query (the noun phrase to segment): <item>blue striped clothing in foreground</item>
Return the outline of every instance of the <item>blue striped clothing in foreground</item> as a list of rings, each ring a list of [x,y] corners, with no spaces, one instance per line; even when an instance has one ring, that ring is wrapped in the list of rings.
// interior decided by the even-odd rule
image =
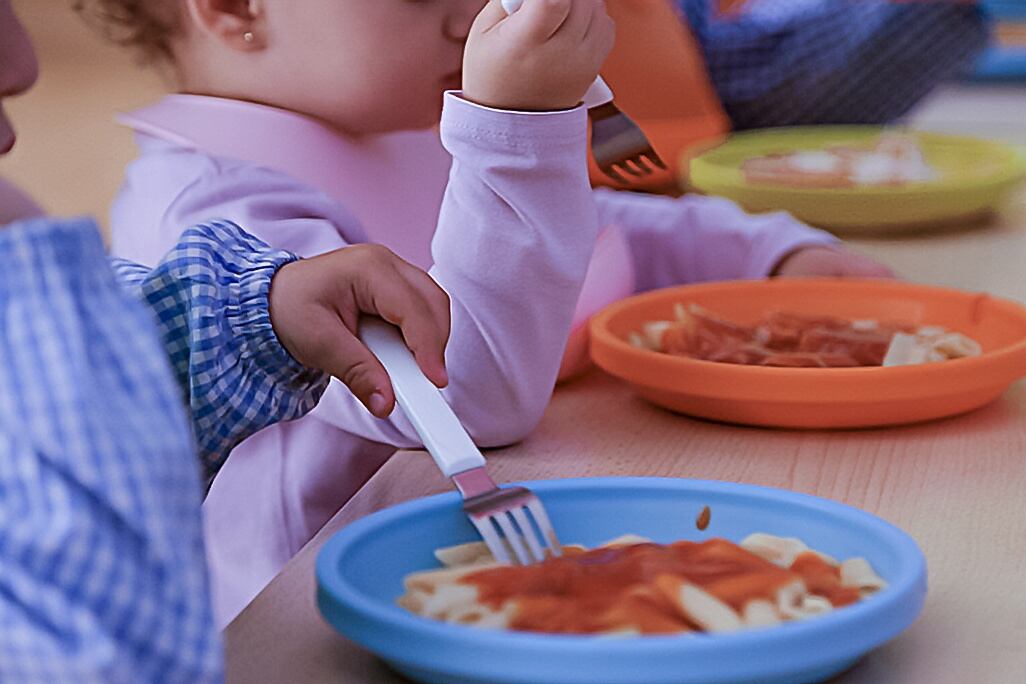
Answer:
[[[267,297],[274,272],[296,257],[272,249],[227,222],[190,228],[163,262],[153,271],[119,261],[112,270],[92,221],[56,221],[41,219],[0,229],[0,682],[209,682],[223,679],[222,647],[212,619],[200,521],[202,481],[211,477],[236,442],[269,424],[303,415],[315,405],[328,379],[297,364],[277,342],[270,324]]]

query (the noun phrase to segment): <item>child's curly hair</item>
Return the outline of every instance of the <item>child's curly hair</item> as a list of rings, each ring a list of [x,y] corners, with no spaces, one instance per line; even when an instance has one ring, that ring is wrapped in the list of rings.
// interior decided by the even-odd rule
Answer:
[[[181,29],[180,14],[177,0],[73,0],[73,8],[90,23],[97,27],[106,38],[117,44],[137,50],[146,62],[173,62],[172,41]]]

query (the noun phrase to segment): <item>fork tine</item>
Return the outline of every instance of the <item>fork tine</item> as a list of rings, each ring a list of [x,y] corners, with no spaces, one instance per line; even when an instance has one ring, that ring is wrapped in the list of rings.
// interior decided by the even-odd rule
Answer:
[[[632,157],[629,161],[633,163],[638,169],[642,175],[649,175],[654,172],[651,167],[646,164],[644,157],[641,155],[637,155],[639,156]]]
[[[604,173],[615,181],[624,185],[628,185],[630,182],[619,173],[614,165],[607,165],[600,168]]]
[[[501,529],[507,542],[510,544],[520,564],[525,565],[530,564],[531,560],[520,536],[517,532],[507,511],[505,512],[497,512],[493,519]]]
[[[639,177],[645,175],[636,169],[628,162],[632,161],[629,159],[625,159],[620,162],[616,165],[621,171],[625,171],[635,177]]]
[[[506,545],[501,537],[497,532],[490,517],[485,516],[483,517],[471,516],[471,520],[482,537],[493,556],[498,562],[509,564],[511,561]]]
[[[532,525],[526,513],[524,508],[515,508],[510,512],[522,532],[523,536],[526,541],[535,562],[540,562],[545,560],[545,554]]]
[[[555,531],[548,517],[544,507],[539,499],[534,498],[525,504],[532,514],[536,522],[546,544],[552,554],[558,556],[562,554],[561,546]]]
[[[484,458],[436,387],[422,374],[412,353],[406,345],[398,329],[381,320],[368,318],[360,322],[360,337],[387,369],[395,387],[398,404],[410,418],[423,442],[444,474],[450,478],[463,499],[462,509],[475,527],[496,560],[502,563],[510,563],[512,553],[521,564],[530,564],[533,558],[544,561],[544,553],[529,519],[523,508],[526,504],[539,522],[538,528],[546,539],[554,541],[555,535],[537,497],[524,486],[499,487],[486,471]]]
[[[668,168],[659,155],[651,148],[650,148],[643,152],[641,156],[647,158],[648,160],[659,168],[665,170]]]
[[[622,161],[617,163],[617,167],[621,170],[631,174],[631,176],[635,178],[639,178],[645,174],[642,173],[628,163],[626,159]]]

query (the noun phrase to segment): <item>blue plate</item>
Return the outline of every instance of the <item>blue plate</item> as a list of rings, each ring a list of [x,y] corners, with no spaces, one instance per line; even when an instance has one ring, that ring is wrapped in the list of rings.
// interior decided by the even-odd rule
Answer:
[[[891,639],[911,625],[921,611],[926,596],[926,564],[921,550],[907,534],[873,515],[835,502],[782,490],[730,483],[660,478],[603,478],[554,480],[527,483],[543,500],[562,542],[593,546],[625,533],[641,534],[662,543],[717,536],[739,541],[753,531],[799,537],[814,548],[842,559],[864,555],[890,586],[865,601],[807,621],[723,635],[656,636],[627,639],[489,631],[443,623],[410,614],[393,603],[402,593],[405,574],[438,566],[432,554],[436,547],[476,540],[475,529],[464,519],[456,493],[411,501],[367,516],[335,534],[321,551],[317,561],[318,605],[326,620],[342,634],[385,659],[396,670],[417,681],[433,684],[729,684],[744,682],[791,684],[821,681],[851,666],[865,653]],[[712,521],[705,533],[695,530],[694,520],[705,504],[712,508]]]

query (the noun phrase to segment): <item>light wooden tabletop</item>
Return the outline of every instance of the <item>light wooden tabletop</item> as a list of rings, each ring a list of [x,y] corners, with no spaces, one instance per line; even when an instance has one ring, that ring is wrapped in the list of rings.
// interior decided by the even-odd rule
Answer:
[[[797,432],[743,428],[693,420],[646,405],[612,379],[596,372],[558,389],[540,426],[523,444],[488,454],[491,471],[499,481],[617,475],[669,476],[736,481],[786,488],[832,498],[880,515],[908,531],[921,544],[929,563],[930,591],[923,617],[901,637],[875,652],[836,681],[846,684],[1020,682],[1026,661],[1026,383],[1016,383],[1001,401],[965,416],[927,424],[883,430],[824,432]],[[425,453],[405,451],[391,460],[225,631],[230,682],[345,682],[352,684],[403,682],[367,653],[336,634],[320,618],[315,606],[313,567],[317,551],[330,534],[354,519],[394,503],[451,489]],[[1026,195],[1025,191],[991,224],[946,233],[859,241],[854,244],[886,260],[910,279],[992,292],[1026,302]],[[1026,143],[1021,113],[1026,109],[1026,90],[959,90],[941,93],[915,118],[925,127]]]

